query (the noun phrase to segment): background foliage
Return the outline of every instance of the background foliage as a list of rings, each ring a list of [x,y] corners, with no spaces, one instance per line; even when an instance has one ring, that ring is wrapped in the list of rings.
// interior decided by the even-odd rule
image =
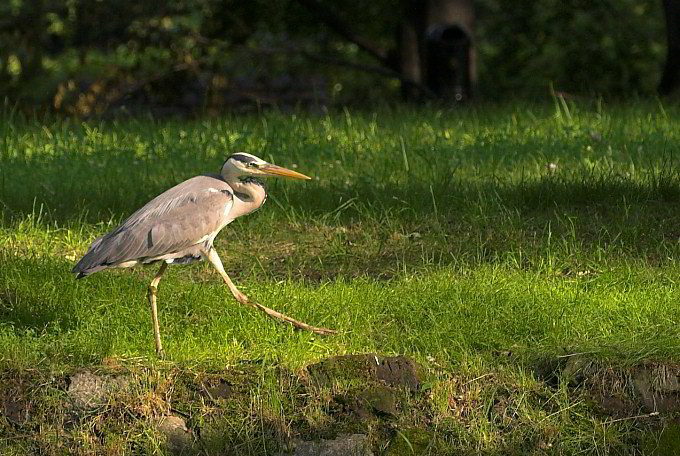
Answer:
[[[146,105],[200,109],[257,103],[293,103],[320,104],[368,102],[399,99],[398,80],[372,72],[359,71],[351,66],[376,65],[361,50],[334,34],[294,0],[257,0],[246,2],[230,0],[176,0],[164,2],[73,0],[13,0],[0,3],[0,94],[28,105],[48,103],[55,109],[86,114],[121,105],[135,106]],[[595,2],[580,0],[521,0],[517,1],[477,0],[477,46],[480,97],[495,99],[510,96],[533,96],[546,94],[550,83],[558,90],[587,95],[625,96],[653,93],[659,77],[665,49],[664,26],[660,0],[614,0]],[[354,0],[332,5],[336,13],[358,33],[386,48],[393,48],[401,10],[399,0],[378,0],[370,3]]]
[[[664,29],[661,1],[609,0],[594,2],[583,0],[524,0],[509,2],[497,0],[479,0],[478,38],[480,61],[480,84],[483,92],[496,96],[516,91],[523,93],[534,93],[543,90],[550,81],[559,89],[568,91],[623,95],[653,92],[659,79],[665,50]]]

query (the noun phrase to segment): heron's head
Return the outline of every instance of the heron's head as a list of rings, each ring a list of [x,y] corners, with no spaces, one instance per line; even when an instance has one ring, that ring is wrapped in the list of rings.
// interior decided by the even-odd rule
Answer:
[[[286,168],[271,164],[253,155],[241,152],[232,155],[226,160],[220,173],[225,180],[235,179],[239,179],[247,177],[284,177],[307,180],[312,178],[305,175]]]

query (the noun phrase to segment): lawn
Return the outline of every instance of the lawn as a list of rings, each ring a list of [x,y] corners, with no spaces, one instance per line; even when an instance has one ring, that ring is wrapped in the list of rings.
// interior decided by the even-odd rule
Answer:
[[[680,265],[680,174],[677,167],[680,139],[680,109],[651,102],[612,107],[600,102],[567,103],[560,99],[553,106],[521,104],[444,109],[383,108],[373,112],[277,112],[202,120],[138,118],[92,121],[22,118],[5,108],[0,126],[0,375],[32,410],[25,419],[0,419],[0,448],[6,452],[164,452],[150,421],[159,414],[176,411],[195,429],[214,429],[215,438],[195,451],[216,455],[227,446],[237,454],[275,454],[293,439],[332,435],[332,427],[366,432],[376,454],[399,454],[399,442],[418,453],[405,429],[423,433],[429,454],[652,454],[680,410],[672,407],[660,416],[632,406],[614,415],[591,392],[618,386],[623,397],[643,366],[673,374],[680,359]],[[269,200],[259,212],[228,225],[217,238],[216,247],[237,287],[259,302],[311,324],[336,329],[340,334],[323,337],[297,331],[235,301],[209,264],[170,267],[159,286],[159,314],[166,359],[156,360],[146,289],[158,266],[107,271],[76,281],[69,271],[92,242],[157,194],[192,175],[218,171],[226,155],[241,150],[314,177],[310,182],[268,180]],[[398,400],[398,415],[360,421],[350,413],[344,421],[331,413],[338,395],[353,391],[357,379],[340,379],[329,386],[299,386],[307,367],[331,356],[361,353],[408,356],[424,368],[421,392]],[[67,402],[68,377],[83,369],[135,376],[140,394],[112,400],[84,418],[49,418]],[[234,375],[234,370],[247,373],[242,400],[198,404],[190,393],[200,379]]]

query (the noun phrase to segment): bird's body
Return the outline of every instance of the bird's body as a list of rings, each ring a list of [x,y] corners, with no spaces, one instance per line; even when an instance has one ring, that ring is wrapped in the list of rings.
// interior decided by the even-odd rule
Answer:
[[[162,261],[161,268],[149,287],[149,300],[151,304],[157,354],[162,353],[156,305],[156,287],[168,264],[184,264],[203,259],[210,261],[220,273],[233,295],[239,302],[252,305],[273,317],[291,323],[297,327],[324,334],[331,331],[309,326],[250,300],[236,288],[227,275],[213,244],[215,238],[222,229],[236,218],[253,212],[261,207],[267,197],[264,185],[254,177],[281,176],[303,179],[310,178],[299,173],[266,162],[250,154],[238,153],[227,158],[219,175],[204,175],[191,178],[169,189],[149,202],[130,216],[111,232],[95,240],[88,251],[72,270],[80,278],[107,268],[121,268]]]
[[[203,259],[200,253],[209,251],[217,234],[237,217],[248,214],[258,209],[266,200],[266,193],[262,184],[253,179],[233,185],[243,191],[246,186],[248,193],[237,192],[219,175],[203,175],[186,180],[153,199],[133,214],[111,232],[95,240],[87,253],[72,270],[80,278],[109,267],[130,267],[162,260],[168,263],[184,264]]]

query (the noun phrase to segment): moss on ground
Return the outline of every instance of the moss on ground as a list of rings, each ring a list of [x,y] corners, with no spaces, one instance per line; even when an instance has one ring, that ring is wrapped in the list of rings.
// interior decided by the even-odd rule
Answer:
[[[344,435],[366,434],[375,454],[457,454],[482,450],[490,454],[541,454],[571,450],[563,439],[571,432],[568,427],[593,425],[593,431],[607,437],[608,450],[633,454],[635,448],[647,454],[670,454],[679,447],[677,418],[680,414],[679,366],[652,363],[623,367],[586,362],[563,363],[557,384],[534,378],[521,368],[491,371],[471,377],[469,373],[447,374],[431,367],[425,368],[404,357],[377,357],[373,354],[329,358],[296,372],[254,364],[207,370],[176,366],[103,366],[64,372],[3,368],[0,372],[0,448],[3,454],[120,454],[126,452],[150,454],[160,451],[170,454],[276,454],[294,450],[294,442],[337,438]],[[377,359],[376,366],[398,362],[409,372],[426,372],[413,389],[408,379],[398,383],[386,381],[366,360]],[[663,412],[650,408],[650,397],[665,401]],[[626,402],[627,408],[603,399],[615,396]],[[644,377],[649,383],[634,381]],[[320,384],[319,377],[330,381]],[[554,401],[562,395],[564,402]]]

